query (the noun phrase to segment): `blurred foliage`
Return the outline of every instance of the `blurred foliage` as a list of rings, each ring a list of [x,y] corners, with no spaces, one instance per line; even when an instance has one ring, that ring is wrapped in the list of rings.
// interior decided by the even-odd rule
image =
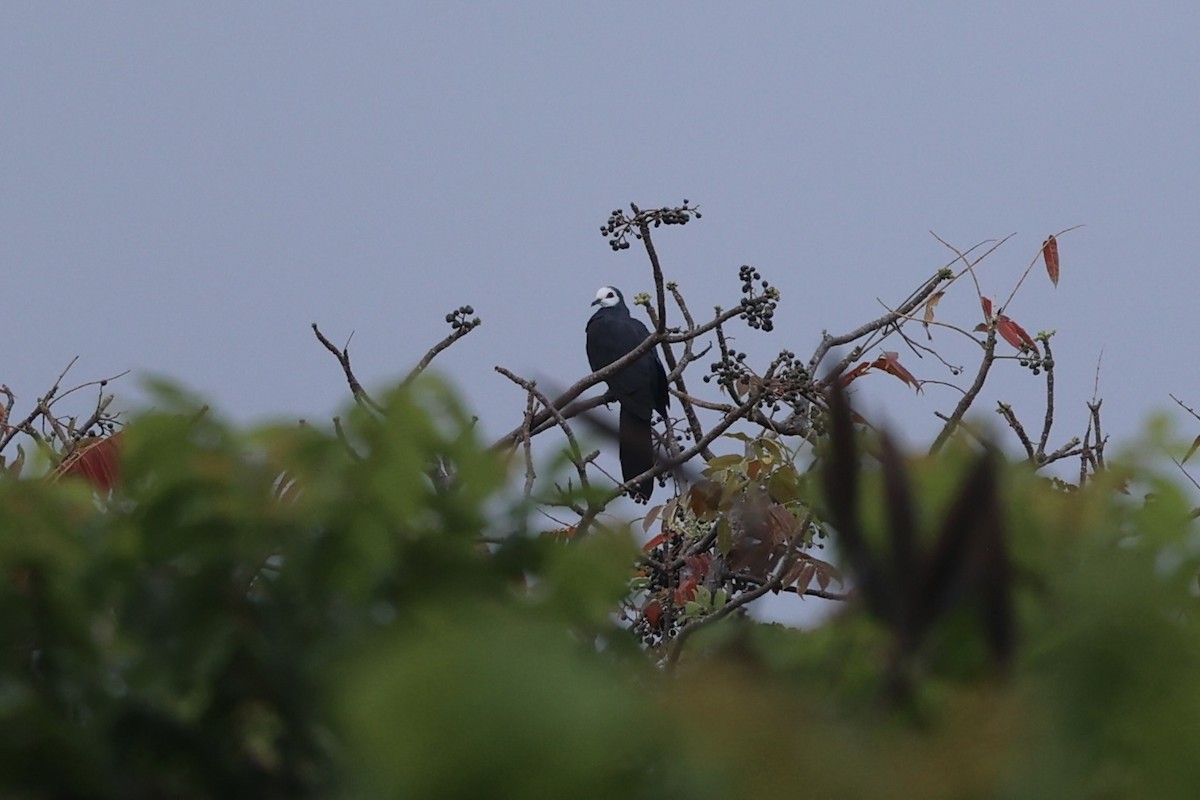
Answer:
[[[1194,796],[1200,777],[1200,633],[1195,620],[1200,539],[1183,492],[1145,467],[1105,472],[1082,489],[1066,491],[1023,466],[996,464],[994,490],[1010,556],[1016,654],[1000,666],[980,654],[982,621],[970,614],[942,613],[903,665],[910,690],[900,702],[886,690],[896,644],[886,620],[854,599],[829,623],[803,632],[732,614],[692,636],[672,672],[657,666],[642,639],[616,614],[638,572],[639,550],[626,530],[596,531],[574,541],[538,534],[529,502],[510,484],[502,458],[477,442],[469,416],[436,383],[420,382],[388,398],[384,418],[352,409],[337,431],[304,426],[239,432],[177,393],[162,392],[159,411],[133,421],[122,436],[120,482],[101,498],[85,480],[0,479],[0,795],[7,798],[594,797],[1172,798]],[[936,533],[976,456],[963,447],[933,458],[862,462],[855,500],[866,546],[880,548],[896,514],[885,498],[899,468],[909,489],[918,547]],[[749,446],[752,476],[731,459],[708,470],[765,482],[774,502],[793,508],[805,481],[781,465],[781,451]],[[1150,486],[1149,499],[1123,493],[1126,486]],[[739,543],[732,537],[719,548],[735,555]]]

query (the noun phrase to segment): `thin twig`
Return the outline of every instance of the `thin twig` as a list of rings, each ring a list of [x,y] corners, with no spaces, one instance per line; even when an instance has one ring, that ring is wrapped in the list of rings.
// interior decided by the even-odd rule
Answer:
[[[938,453],[955,430],[981,390],[989,373],[995,357],[996,331],[994,326],[990,326],[987,337],[983,345],[984,351],[975,379],[947,419],[945,424],[929,450],[931,455]]]
[[[1033,463],[1038,463],[1038,458],[1033,444],[1027,435],[1023,427],[1017,418],[1011,406],[1002,402],[998,402],[997,412],[1003,417],[1010,427],[1016,434],[1018,438],[1025,450],[1029,459]]]
[[[461,325],[432,347],[427,352],[418,363],[401,382],[400,386],[407,386],[426,369],[436,356],[475,329],[479,325]]]
[[[890,311],[877,319],[864,324],[847,333],[835,336],[825,333],[820,343],[808,361],[808,374],[815,374],[818,366],[830,349],[852,342],[889,324],[910,313],[930,296],[948,278],[943,271],[939,270],[894,311]]]
[[[1002,313],[1006,310],[1032,269],[1043,256],[1042,247],[1039,247],[1037,253],[1031,261],[1014,286],[1009,295],[1004,302],[997,310],[997,313]],[[1066,233],[1085,226],[1079,224],[1067,228],[1053,235],[1056,239]]]
[[[523,455],[526,463],[524,495],[528,500],[532,495],[536,474],[533,466],[532,445],[532,438],[529,434],[529,428],[535,408],[535,398],[533,392],[527,392],[527,401],[525,419],[526,434],[522,440]]]
[[[1046,382],[1046,408],[1042,431],[1037,449],[1037,459],[1039,463],[1045,459],[1045,449],[1050,435],[1053,422],[1055,402],[1054,390],[1055,386],[1054,375],[1054,364],[1050,344],[1050,338],[1047,334],[1042,340],[1044,351],[1043,365],[1045,370]]]
[[[360,462],[364,461],[363,455],[359,454],[350,442],[343,428],[341,418],[335,415],[332,420],[334,427],[335,435],[342,444],[346,451],[354,461]]]
[[[531,398],[535,398],[545,407],[552,411],[557,426],[561,428],[568,442],[570,458],[577,470],[580,481],[580,489],[585,491],[590,487],[586,471],[586,467],[589,460],[584,457],[573,430],[562,413],[552,407],[548,398],[537,387],[535,382],[526,380],[503,368],[497,367],[498,371],[510,380],[525,389]],[[526,436],[525,442],[527,449],[532,436]],[[532,419],[533,414],[531,405],[527,419]]]
[[[311,327],[319,341],[325,348],[335,356],[342,367],[352,395],[357,403],[368,407],[380,414],[384,414],[384,409],[372,399],[355,376],[351,367],[348,349],[349,340],[345,347],[340,350],[322,333],[316,323],[312,323]]]

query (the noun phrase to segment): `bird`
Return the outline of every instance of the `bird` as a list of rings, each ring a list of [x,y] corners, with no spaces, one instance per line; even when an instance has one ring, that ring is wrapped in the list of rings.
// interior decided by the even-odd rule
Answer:
[[[669,404],[668,386],[665,370],[652,348],[644,353],[630,364],[607,379],[610,395],[619,402],[619,457],[624,481],[628,481],[652,468],[655,462],[651,417],[656,410],[665,418]],[[644,323],[633,318],[620,291],[612,286],[601,286],[592,304],[599,307],[588,321],[586,328],[586,351],[591,369],[596,372],[628,353],[651,335]],[[643,502],[649,501],[655,481],[648,478],[631,487],[631,495]]]

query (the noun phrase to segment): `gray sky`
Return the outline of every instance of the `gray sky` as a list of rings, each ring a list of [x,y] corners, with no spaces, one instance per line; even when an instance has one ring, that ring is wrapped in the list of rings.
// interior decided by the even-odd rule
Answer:
[[[1031,332],[1056,327],[1062,422],[1079,429],[1100,350],[1109,430],[1126,436],[1173,392],[1200,405],[1200,379],[1194,366],[1197,155],[1200,7],[1193,3],[930,3],[620,3],[148,3],[6,3],[0,11],[0,244],[8,335],[0,375],[28,404],[75,354],[77,381],[129,369],[174,375],[239,419],[328,417],[347,396],[340,370],[306,328],[314,320],[338,343],[354,330],[352,353],[360,378],[376,387],[398,378],[447,330],[442,316],[459,304],[473,304],[485,326],[439,358],[438,366],[464,389],[490,433],[517,423],[524,402],[492,365],[567,385],[586,371],[582,334],[596,286],[611,283],[631,294],[650,286],[644,255],[610,252],[598,231],[609,210],[633,200],[646,207],[690,200],[702,206],[704,220],[657,236],[666,268],[699,310],[738,299],[737,266],[750,262],[784,291],[775,336],[744,335],[742,350],[811,352],[823,327],[840,332],[882,312],[875,298],[895,303],[949,258],[930,230],[961,246],[1018,233],[981,271],[986,292],[1004,297],[1049,232],[1087,223],[1061,240],[1063,279],[1055,291],[1038,268],[1010,311]],[[922,403],[886,375],[859,382],[876,412],[922,438],[955,395],[932,390]],[[1038,420],[1041,384],[1013,364],[996,375],[997,391]],[[964,285],[940,309],[941,318],[972,327],[978,304]],[[901,355],[919,377],[946,378],[935,364]]]

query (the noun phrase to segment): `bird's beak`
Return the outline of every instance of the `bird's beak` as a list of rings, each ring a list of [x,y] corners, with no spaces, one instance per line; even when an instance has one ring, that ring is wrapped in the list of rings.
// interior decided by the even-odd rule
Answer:
[[[592,301],[591,305],[596,306],[594,305],[599,305],[601,301],[600,298],[596,298],[596,299]]]

